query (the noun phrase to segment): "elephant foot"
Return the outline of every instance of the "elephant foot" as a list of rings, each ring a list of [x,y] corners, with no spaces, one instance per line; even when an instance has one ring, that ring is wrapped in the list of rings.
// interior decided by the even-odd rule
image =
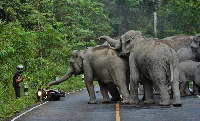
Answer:
[[[92,101],[91,100],[87,102],[89,103],[87,104],[97,104],[97,101],[96,100]]]
[[[189,96],[192,95],[191,92],[187,92],[186,90],[185,95],[185,96]]]
[[[129,104],[131,102],[127,99],[123,99],[121,102],[121,104]]]
[[[104,99],[103,98],[102,103],[110,103],[112,101],[109,99]]]
[[[189,93],[191,94],[185,94],[185,96],[191,96],[193,94]]]
[[[170,106],[170,101],[162,101],[164,102],[160,102],[159,105],[162,106]]]
[[[182,102],[179,100],[175,101],[173,101],[173,106],[182,106]]]
[[[140,103],[139,102],[134,100],[130,100],[130,104],[132,105],[136,105]]]
[[[102,101],[102,103],[110,103],[112,101]]]
[[[181,97],[185,97],[186,95],[185,94],[181,94]]]
[[[112,96],[111,101],[122,101],[121,97],[113,97]]]
[[[145,99],[144,104],[155,104],[155,100],[146,100]]]

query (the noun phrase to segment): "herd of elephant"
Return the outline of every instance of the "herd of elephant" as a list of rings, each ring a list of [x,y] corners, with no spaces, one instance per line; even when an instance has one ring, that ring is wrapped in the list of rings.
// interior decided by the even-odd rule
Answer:
[[[160,99],[159,106],[170,106],[170,96],[167,88],[169,84],[171,84],[173,97],[173,106],[182,106],[181,96],[190,95],[190,91],[188,88],[188,81],[194,81],[194,93],[198,95],[200,84],[200,62],[197,62],[200,57],[200,34],[196,34],[195,36],[187,35],[177,35],[161,39],[155,38],[145,38],[140,31],[130,30],[118,38],[114,39],[108,36],[102,36],[97,39],[102,40],[106,40],[104,44],[93,47],[89,47],[85,50],[74,50],[71,57],[69,69],[63,77],[55,81],[49,82],[47,86],[48,88],[52,85],[58,84],[68,79],[73,75],[77,75],[84,74],[84,81],[90,98],[88,104],[97,104],[93,82],[94,80],[98,81],[103,99],[102,103],[107,103],[120,99],[122,104],[131,104],[136,105],[139,103],[138,92],[139,83],[142,81],[144,89],[144,104],[153,104],[155,103],[153,91],[153,84],[159,89]],[[111,94],[112,98],[110,99],[108,92]],[[123,99],[119,98],[121,93]]]

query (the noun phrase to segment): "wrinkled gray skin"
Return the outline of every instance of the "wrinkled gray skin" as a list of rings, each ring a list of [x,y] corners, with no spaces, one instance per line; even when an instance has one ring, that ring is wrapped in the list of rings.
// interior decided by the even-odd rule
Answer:
[[[180,63],[180,79],[181,83],[180,84],[180,88],[181,96],[186,96],[191,94],[189,94],[185,93],[184,89],[189,87],[185,84],[187,84],[187,82],[193,81],[193,84],[200,88],[200,62],[196,62],[191,60],[187,60]],[[199,94],[198,92],[198,88],[193,88],[195,89],[194,92],[195,95]]]
[[[173,105],[176,106],[181,106],[182,104],[180,97],[179,84],[179,64],[177,55],[175,50],[166,44],[165,45],[166,42],[161,40],[159,41],[155,41],[152,39],[145,39],[142,37],[142,33],[138,31],[131,30],[122,35],[119,41],[114,40],[108,36],[102,36],[98,39],[106,39],[114,48],[119,50],[121,56],[125,56],[129,57],[130,75],[130,83],[131,103],[134,104],[138,104],[138,86],[140,78],[140,73],[142,74],[145,81],[144,80],[145,97],[146,99],[144,103],[155,103],[153,93],[152,82],[156,85],[158,86],[160,93],[161,98],[160,103],[161,106],[169,106],[170,104],[170,97],[168,93],[167,88],[168,82],[171,82],[173,89]]]
[[[191,60],[200,61],[199,58],[200,60],[200,49],[199,45],[200,39],[200,34],[196,34],[196,35],[191,37],[192,43],[191,41],[191,46],[180,48],[177,52],[179,58],[179,62],[181,62],[187,60]],[[199,93],[199,87],[198,87],[195,85],[193,85],[193,90],[194,94],[195,94]],[[185,89],[185,94],[187,95],[191,95],[191,94],[188,88],[186,88]],[[190,87],[189,86],[188,82],[187,85],[186,83],[187,87]],[[181,93],[183,93],[182,91]]]
[[[128,81],[130,80],[125,77],[128,77],[127,74],[129,75],[129,68],[127,59],[123,58],[121,58],[118,56],[118,52],[109,48],[108,45],[100,45],[102,46],[95,47],[91,47],[84,51],[83,69],[84,70],[85,82],[86,86],[88,90],[89,96],[90,94],[90,99],[89,103],[97,102],[96,101],[96,97],[94,91],[94,87],[92,83],[93,77],[95,76],[100,82],[105,83],[113,82],[119,89],[123,97],[123,99],[122,103],[126,104],[129,103],[130,97],[126,84],[127,84],[127,79]]]
[[[178,50],[177,53],[179,59],[179,63],[180,62],[187,60],[195,60],[196,56],[197,58],[197,53],[191,50],[193,49],[189,46],[190,47],[184,47]]]
[[[72,56],[70,62],[70,67],[68,72],[63,76],[64,77],[56,81],[50,82],[47,87],[49,88],[52,85],[58,84],[66,80],[72,76],[73,74],[76,75],[83,74],[83,72],[79,70],[79,66],[75,66],[77,65],[81,65],[80,62],[81,61],[83,61],[84,56],[83,52],[85,51],[83,50],[74,50],[72,54]],[[108,98],[108,94],[107,94],[108,92],[106,91],[109,91],[112,97],[112,99],[111,100],[114,101],[120,100],[120,95],[118,90],[116,86],[112,83],[108,83],[107,85],[103,83],[99,82],[100,88],[103,98],[102,104],[103,103],[109,103],[109,101],[110,103],[110,98]],[[74,70],[74,72],[70,73],[67,73],[71,70],[70,68],[73,68]],[[76,69],[78,71],[75,71]],[[95,78],[94,80],[96,80]],[[74,61],[75,60],[77,61]]]
[[[162,40],[166,41],[173,47],[175,51],[177,51],[181,48],[191,46],[192,40],[193,40],[193,36],[189,35],[179,34],[181,35],[177,35],[164,38]]]
[[[110,83],[114,83],[120,90],[121,93],[123,97],[123,99],[122,103],[129,103],[130,97],[129,93],[127,89],[126,83],[130,83],[125,80],[129,81],[128,77],[126,80],[126,73],[130,74],[127,72],[129,68],[128,64],[127,59],[125,59],[118,57],[117,51],[109,48],[108,45],[100,45],[95,47],[90,47],[82,52],[82,53],[75,51],[72,54],[72,56],[70,60],[70,66],[66,74],[60,79],[56,81],[50,82],[48,85],[48,87],[52,85],[60,83],[66,80],[72,76],[74,73],[74,75],[78,75],[84,73],[84,81],[90,97],[89,104],[95,104],[97,103],[94,89],[93,80],[98,80],[103,97],[103,101],[101,102],[110,102],[110,99],[107,92],[107,88],[106,84]]]
[[[190,42],[190,44],[188,47],[188,43],[186,43],[186,45],[181,47],[181,48],[178,49],[179,48],[175,48],[179,50],[177,50],[177,53],[179,58],[179,62],[181,62],[185,60],[194,60],[200,58],[200,34],[196,34],[195,36],[191,36],[190,39],[188,38],[189,36],[188,34],[185,38],[185,40],[189,40],[185,42],[189,42]]]
[[[198,39],[197,35],[194,36],[190,35],[180,34],[178,35],[172,36],[164,38],[161,40],[167,41],[177,52],[180,62],[181,62],[185,60],[194,60],[192,59],[198,60],[198,57],[200,57],[200,49],[198,45],[197,47],[197,44],[200,40],[197,42],[195,41],[198,40]],[[185,90],[188,95],[190,93],[189,89],[185,88],[187,89]],[[155,88],[155,92],[158,92],[157,88]],[[154,39],[155,41],[157,40],[155,39]],[[192,46],[192,50],[191,48]],[[196,86],[195,88],[197,88]]]
[[[178,58],[179,58],[179,62],[182,62],[186,60],[195,60],[197,57],[197,52],[192,50],[192,47],[190,46],[186,47],[184,47],[179,49],[177,52]],[[184,88],[184,92],[181,92],[181,94],[185,93],[187,96],[191,95],[191,93],[189,89],[189,83],[187,83],[186,86],[188,88]],[[194,91],[199,90],[195,88],[199,88],[194,85],[194,90],[196,90]],[[182,91],[181,89],[180,91]]]

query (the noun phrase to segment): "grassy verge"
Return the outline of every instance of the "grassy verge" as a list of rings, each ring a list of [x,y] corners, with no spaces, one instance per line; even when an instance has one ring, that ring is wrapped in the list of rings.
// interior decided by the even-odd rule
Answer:
[[[29,87],[28,91],[29,95],[29,98],[26,98],[24,95],[23,85],[21,85],[21,96],[19,99],[15,99],[15,95],[14,90],[12,86],[12,84],[8,84],[7,86],[0,84],[0,90],[2,90],[2,92],[0,92],[0,106],[1,104],[0,111],[0,121],[13,115],[14,114],[19,112],[30,106],[31,106],[37,103],[38,102],[36,97],[36,93],[39,86],[36,86],[31,83],[28,83]],[[78,77],[73,77],[66,81],[60,84],[59,86],[62,91],[68,92],[82,88],[86,87],[85,86],[84,82],[82,81],[81,76],[76,76]],[[53,89],[58,87],[58,85],[55,85],[51,87]],[[46,85],[42,85],[42,88],[46,88]],[[99,83],[95,82],[93,83],[96,85]]]

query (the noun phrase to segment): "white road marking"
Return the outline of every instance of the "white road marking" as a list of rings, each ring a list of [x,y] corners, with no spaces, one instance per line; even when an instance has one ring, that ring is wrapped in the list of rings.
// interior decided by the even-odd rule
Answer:
[[[23,113],[16,117],[11,120],[12,121],[14,121],[25,114],[31,111],[36,108],[49,102],[50,101],[47,101],[43,103],[34,107]]]
[[[198,98],[200,98],[200,95],[197,95]]]

